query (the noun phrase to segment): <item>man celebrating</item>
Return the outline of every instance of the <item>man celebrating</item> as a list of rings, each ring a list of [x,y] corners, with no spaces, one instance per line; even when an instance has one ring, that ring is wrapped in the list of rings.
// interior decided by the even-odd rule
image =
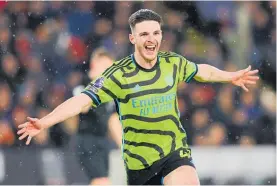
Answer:
[[[193,79],[202,82],[214,82],[231,83],[248,91],[247,85],[255,84],[258,79],[258,70],[251,71],[251,67],[235,72],[230,72],[222,71],[212,66],[205,64],[198,65],[189,61],[184,57],[172,52],[163,52],[159,51],[162,38],[162,29],[161,31],[162,18],[156,13],[151,10],[143,9],[132,14],[129,19],[131,30],[129,38],[135,49],[134,53],[116,62],[109,68],[98,78],[87,86],[82,94],[71,98],[63,103],[55,109],[48,115],[40,119],[34,118],[28,118],[29,121],[19,126],[20,141],[28,136],[26,144],[30,143],[32,137],[36,135],[42,130],[80,113],[86,108],[92,106],[97,107],[103,103],[114,100],[123,128],[122,152],[127,174],[128,184],[133,185],[141,184],[152,185],[158,185],[162,183],[166,185],[199,185],[199,179],[192,160],[190,148],[187,146],[186,133],[182,127],[179,118],[179,114],[176,95],[178,83],[184,81],[188,83]]]

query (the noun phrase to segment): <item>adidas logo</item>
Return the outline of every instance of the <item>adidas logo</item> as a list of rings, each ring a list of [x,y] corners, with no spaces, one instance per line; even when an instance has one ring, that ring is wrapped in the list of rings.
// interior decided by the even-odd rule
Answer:
[[[141,88],[138,84],[132,89],[136,92],[137,92],[141,90]]]

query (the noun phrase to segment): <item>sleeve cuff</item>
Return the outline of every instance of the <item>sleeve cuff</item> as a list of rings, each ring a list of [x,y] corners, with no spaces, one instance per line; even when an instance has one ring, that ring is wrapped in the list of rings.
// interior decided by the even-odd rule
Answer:
[[[198,71],[198,67],[196,63],[195,65],[195,69],[196,68],[194,72],[189,76],[185,82],[188,83],[192,80],[192,78],[196,75]]]
[[[101,102],[98,96],[91,91],[88,90],[81,92],[89,96],[92,100],[95,105],[98,106],[102,103]]]

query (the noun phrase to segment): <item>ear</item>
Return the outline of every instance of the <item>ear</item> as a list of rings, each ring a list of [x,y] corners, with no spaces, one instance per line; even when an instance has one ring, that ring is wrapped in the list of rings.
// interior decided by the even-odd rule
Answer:
[[[129,39],[132,44],[135,44],[135,36],[134,38],[133,34],[129,34]]]

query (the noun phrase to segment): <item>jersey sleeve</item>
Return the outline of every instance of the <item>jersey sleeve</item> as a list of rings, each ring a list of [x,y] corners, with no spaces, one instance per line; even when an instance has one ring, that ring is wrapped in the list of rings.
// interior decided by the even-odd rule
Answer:
[[[110,78],[108,78],[105,76],[100,76],[95,80],[88,84],[87,87],[81,92],[87,95],[91,98],[93,107],[97,107],[103,103],[109,102],[117,98],[116,94],[117,95],[113,90],[113,85]]]
[[[198,72],[198,68],[197,64],[186,59],[185,57],[181,56],[179,57],[181,57],[181,61],[180,65],[182,65],[178,68],[180,68],[179,78],[179,82],[184,81],[187,83],[189,83],[197,73]]]

